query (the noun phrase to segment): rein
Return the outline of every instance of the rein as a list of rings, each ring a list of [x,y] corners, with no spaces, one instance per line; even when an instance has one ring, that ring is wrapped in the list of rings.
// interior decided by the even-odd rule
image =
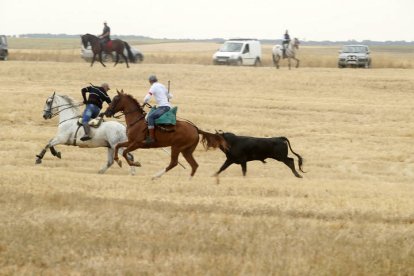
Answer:
[[[65,104],[53,107],[52,107],[48,110],[44,110],[44,112],[50,112],[51,114],[51,118],[52,118],[58,115],[63,111],[69,109],[73,107],[78,107],[84,105],[83,103],[79,103],[75,105],[69,104]],[[58,110],[61,106],[62,107],[64,106],[68,106],[68,107],[61,109],[63,110]],[[56,112],[51,110],[55,110],[55,109],[57,110]]]

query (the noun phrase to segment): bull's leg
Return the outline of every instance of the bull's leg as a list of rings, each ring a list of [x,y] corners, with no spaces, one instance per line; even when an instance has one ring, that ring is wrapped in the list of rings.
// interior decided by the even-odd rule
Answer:
[[[296,171],[294,163],[294,159],[292,158],[286,157],[282,162],[286,164],[292,171],[295,176],[299,178],[302,178],[302,176]]]
[[[243,176],[246,176],[247,168],[247,162],[242,162],[241,164]]]
[[[226,169],[232,164],[234,163],[231,160],[227,159],[226,160],[221,167],[213,176],[217,177],[216,178],[216,183],[219,184],[219,174]]]

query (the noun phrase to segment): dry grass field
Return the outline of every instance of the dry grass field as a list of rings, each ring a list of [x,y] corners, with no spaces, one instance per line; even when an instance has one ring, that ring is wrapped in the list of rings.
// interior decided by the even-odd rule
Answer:
[[[74,51],[70,49],[19,49],[22,58],[10,57],[10,61],[0,63],[0,123],[0,275],[414,275],[414,270],[414,109],[414,70],[393,68],[343,69],[307,66],[289,71],[285,66],[278,70],[268,66],[256,68],[216,66],[183,62],[179,57],[188,52],[195,56],[197,50],[178,51],[179,45],[163,45],[140,45],[141,50],[151,58],[126,70],[124,65],[92,68],[85,62],[68,58],[68,62],[42,61],[42,51]],[[184,159],[179,159],[188,169],[178,166],[158,180],[151,181],[152,175],[168,164],[169,157],[160,149],[134,151],[135,158],[143,164],[135,176],[128,175],[128,168],[113,165],[104,176],[96,173],[106,159],[106,150],[57,146],[63,157],[58,159],[47,153],[41,165],[35,165],[35,157],[57,131],[58,118],[43,121],[42,112],[46,98],[55,91],[81,101],[80,89],[90,83],[109,82],[112,97],[117,89],[123,89],[141,101],[149,87],[146,78],[154,72],[164,84],[170,79],[179,118],[189,119],[202,129],[211,132],[220,129],[242,135],[288,137],[294,150],[305,158],[304,179],[297,179],[284,164],[272,160],[248,163],[246,177],[242,177],[240,166],[233,165],[222,173],[219,186],[212,175],[226,159],[221,151],[205,151],[200,144],[194,155],[200,166],[194,178],[188,181],[189,169]],[[165,50],[171,56],[169,62],[156,61],[157,55],[163,56]],[[200,56],[205,54],[213,45],[199,45]],[[391,60],[385,52],[384,60]]]

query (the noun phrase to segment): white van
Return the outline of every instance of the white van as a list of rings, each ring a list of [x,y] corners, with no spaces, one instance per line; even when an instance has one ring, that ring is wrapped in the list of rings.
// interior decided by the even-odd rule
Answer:
[[[213,64],[218,65],[218,64],[237,65],[250,65],[259,66],[261,63],[261,56],[262,54],[260,41],[253,39],[232,39],[225,42],[222,46],[213,56]]]

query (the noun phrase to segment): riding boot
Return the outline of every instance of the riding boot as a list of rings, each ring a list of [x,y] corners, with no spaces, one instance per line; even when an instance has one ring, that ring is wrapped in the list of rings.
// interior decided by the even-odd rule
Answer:
[[[84,136],[79,139],[82,141],[86,141],[92,139],[90,136],[90,125],[89,127],[88,123],[84,123],[82,124],[85,132]]]
[[[151,144],[155,142],[155,128],[151,128],[153,129],[149,129],[149,136],[147,136],[145,140],[142,142],[147,145]]]

